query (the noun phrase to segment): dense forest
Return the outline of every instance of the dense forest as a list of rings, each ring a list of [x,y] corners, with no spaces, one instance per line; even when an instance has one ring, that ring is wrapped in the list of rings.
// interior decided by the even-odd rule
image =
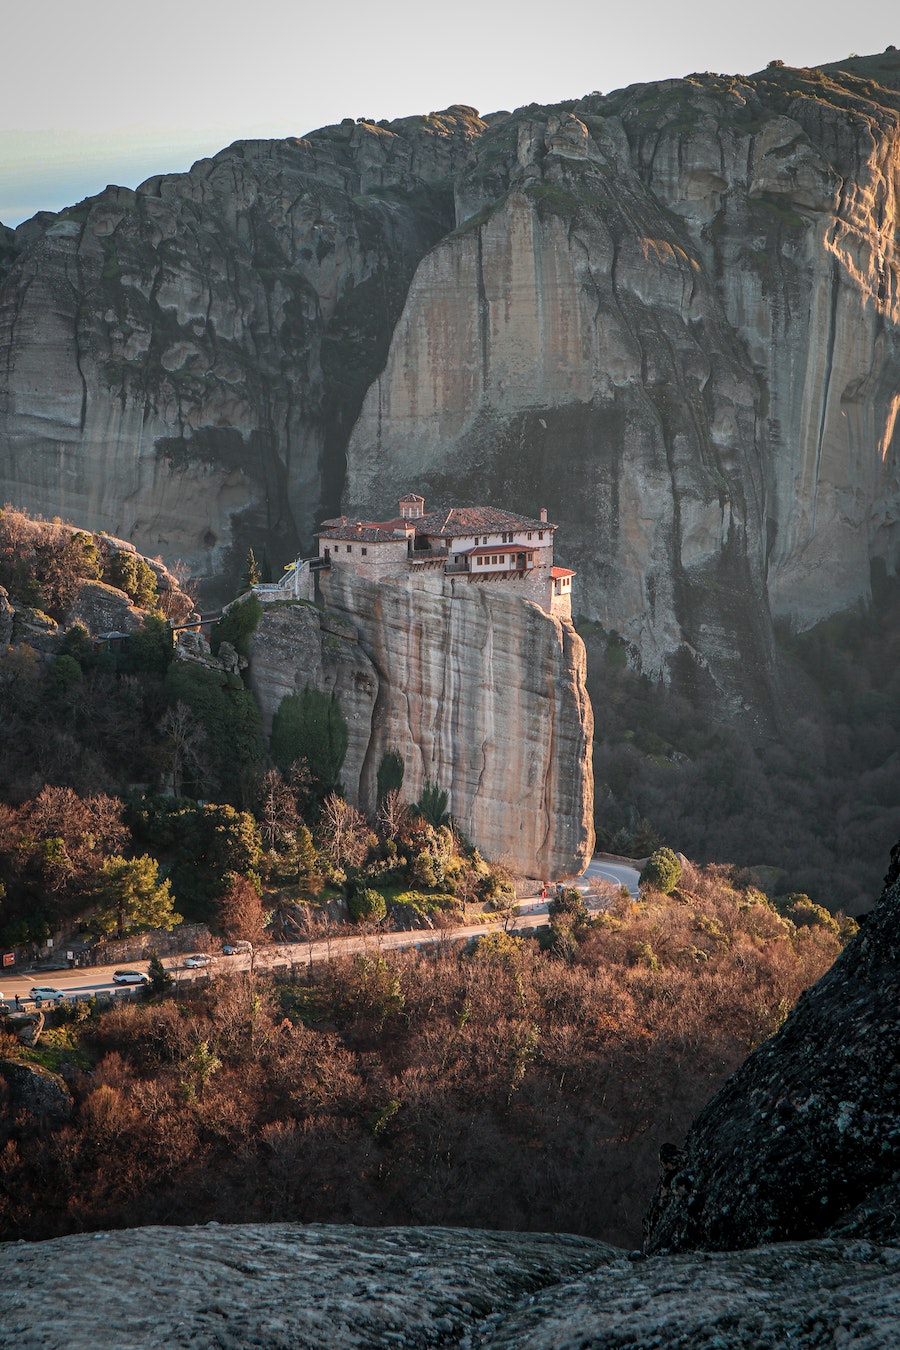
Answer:
[[[900,584],[879,574],[873,577],[873,608],[832,618],[804,634],[780,634],[780,659],[786,712],[781,726],[762,728],[746,721],[727,724],[710,718],[708,701],[687,697],[637,674],[621,639],[589,625],[580,626],[588,649],[589,684],[595,713],[595,804],[598,847],[642,858],[661,840],[700,861],[725,860],[754,868],[766,890],[805,892],[822,904],[856,913],[869,909],[879,894],[885,861],[897,835],[897,804],[900,799]]]
[[[847,932],[825,911],[799,899],[782,914],[754,888],[736,884],[727,869],[686,867],[670,896],[648,887],[639,903],[620,895],[600,917],[589,918],[576,892],[562,899],[541,942],[497,932],[461,950],[450,944],[435,954],[382,955],[373,936],[370,952],[275,978],[224,976],[108,1010],[86,1003],[69,1007],[28,1058],[64,1076],[74,1102],[68,1119],[35,1118],[12,1110],[0,1075],[0,1238],[41,1238],[78,1230],[157,1223],[294,1219],[368,1224],[427,1223],[586,1233],[633,1247],[655,1179],[658,1146],[681,1138],[694,1114],[745,1055],[779,1025],[800,992],[832,963]],[[24,1053],[0,1032],[1,1053]]]

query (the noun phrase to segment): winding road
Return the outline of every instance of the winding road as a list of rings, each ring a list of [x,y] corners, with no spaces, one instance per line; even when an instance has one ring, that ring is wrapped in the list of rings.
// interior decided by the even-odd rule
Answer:
[[[255,971],[270,971],[314,964],[352,954],[371,953],[435,946],[452,946],[502,928],[503,920],[442,929],[406,930],[399,932],[377,932],[262,947],[252,957],[252,966]],[[85,999],[104,993],[127,998],[140,991],[141,986],[115,986],[112,979],[115,969],[146,969],[146,962],[120,962],[116,965],[55,969],[46,966],[21,972],[0,972],[0,998],[13,1009],[17,994],[22,1010],[34,1007],[28,993],[33,986],[53,987],[63,992],[67,1000]],[[591,909],[590,882],[596,879],[624,885],[636,896],[639,871],[621,860],[595,857],[578,881],[566,883],[582,890]],[[165,958],[163,964],[177,982],[201,979],[208,975],[250,970],[251,956],[242,953],[231,956],[213,954],[209,965],[198,970],[184,967],[184,954]],[[546,924],[549,900],[523,900],[508,926],[511,931],[526,931]]]

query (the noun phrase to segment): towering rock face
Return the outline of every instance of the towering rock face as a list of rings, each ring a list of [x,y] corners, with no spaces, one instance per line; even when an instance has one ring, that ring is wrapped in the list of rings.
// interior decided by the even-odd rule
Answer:
[[[447,185],[484,123],[463,108],[383,126],[349,122],[301,140],[239,143],[184,174],[151,179],[135,192],[113,188],[55,217],[43,214],[0,242],[0,497],[49,516],[60,514],[133,539],[143,551],[183,561],[204,577],[237,571],[249,545],[267,545],[273,560],[287,556],[337,502],[342,483],[344,445],[365,388],[382,363],[409,279],[424,251],[452,224],[452,195]]]
[[[349,745],[342,778],[348,793],[370,812],[375,807],[377,770],[387,748],[398,747],[405,763],[404,796],[417,801],[427,778],[449,792],[449,808],[465,834],[488,856],[531,876],[551,877],[582,872],[593,850],[592,713],[585,686],[585,649],[570,622],[552,617],[534,603],[503,593],[503,587],[440,575],[414,582],[401,578],[376,583],[335,566],[320,582],[325,613],[303,603],[265,611],[251,646],[251,677],[267,730],[282,698],[309,685],[337,694],[348,725]]]
[[[751,78],[698,75],[480,119],[470,108],[389,124],[341,124],[296,142],[240,143],[184,175],[151,180],[135,193],[113,189],[56,217],[40,216],[0,243],[0,493],[25,506],[129,534],[145,551],[183,558],[202,573],[237,569],[248,542],[275,560],[309,545],[314,520],[337,510],[381,510],[411,486],[433,500],[545,503],[565,530],[579,578],[580,613],[624,635],[645,671],[703,681],[732,707],[772,705],[772,616],[800,627],[869,598],[871,565],[896,571],[900,509],[897,420],[900,403],[900,283],[897,254],[900,148],[900,54],[893,52],[818,70],[769,69]]]
[[[900,183],[900,100],[895,92],[850,74],[773,70],[753,79],[695,76],[548,109],[530,108],[490,127],[478,144],[475,164],[457,185],[458,228],[426,257],[416,274],[383,372],[368,393],[348,449],[348,506],[392,495],[413,476],[425,496],[458,496],[473,477],[511,502],[538,495],[565,526],[580,575],[580,610],[632,641],[646,670],[665,673],[685,654],[707,670],[728,698],[756,700],[766,692],[754,675],[771,670],[770,611],[801,627],[868,597],[871,559],[896,569],[899,492],[895,423],[900,402],[900,292],[895,241]],[[884,79],[896,82],[900,59],[885,55]]]

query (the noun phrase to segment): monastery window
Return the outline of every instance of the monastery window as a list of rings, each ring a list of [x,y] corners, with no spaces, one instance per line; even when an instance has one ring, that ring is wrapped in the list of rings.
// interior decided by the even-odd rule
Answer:
[[[527,535],[527,540],[530,541],[532,540],[532,532],[528,532]]]
[[[543,541],[544,536],[544,532],[540,530],[538,537],[540,541]]]
[[[349,553],[352,551],[352,547],[349,543],[346,546],[346,552]]]
[[[361,555],[363,556],[367,556],[367,548],[362,546],[361,551]]]
[[[499,558],[499,562],[501,565],[505,565],[506,560],[506,556],[504,555],[500,555]]]
[[[496,555],[491,555],[491,564],[495,566],[498,562],[498,556]]]
[[[530,565],[533,561],[533,554],[534,553],[530,552],[527,555],[527,560]]]

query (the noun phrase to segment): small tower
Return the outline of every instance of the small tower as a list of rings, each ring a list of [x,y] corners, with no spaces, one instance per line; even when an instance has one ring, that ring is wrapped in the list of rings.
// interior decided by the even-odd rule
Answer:
[[[399,502],[400,515],[402,519],[407,520],[421,519],[424,515],[424,498],[414,493],[409,493],[402,497]]]

